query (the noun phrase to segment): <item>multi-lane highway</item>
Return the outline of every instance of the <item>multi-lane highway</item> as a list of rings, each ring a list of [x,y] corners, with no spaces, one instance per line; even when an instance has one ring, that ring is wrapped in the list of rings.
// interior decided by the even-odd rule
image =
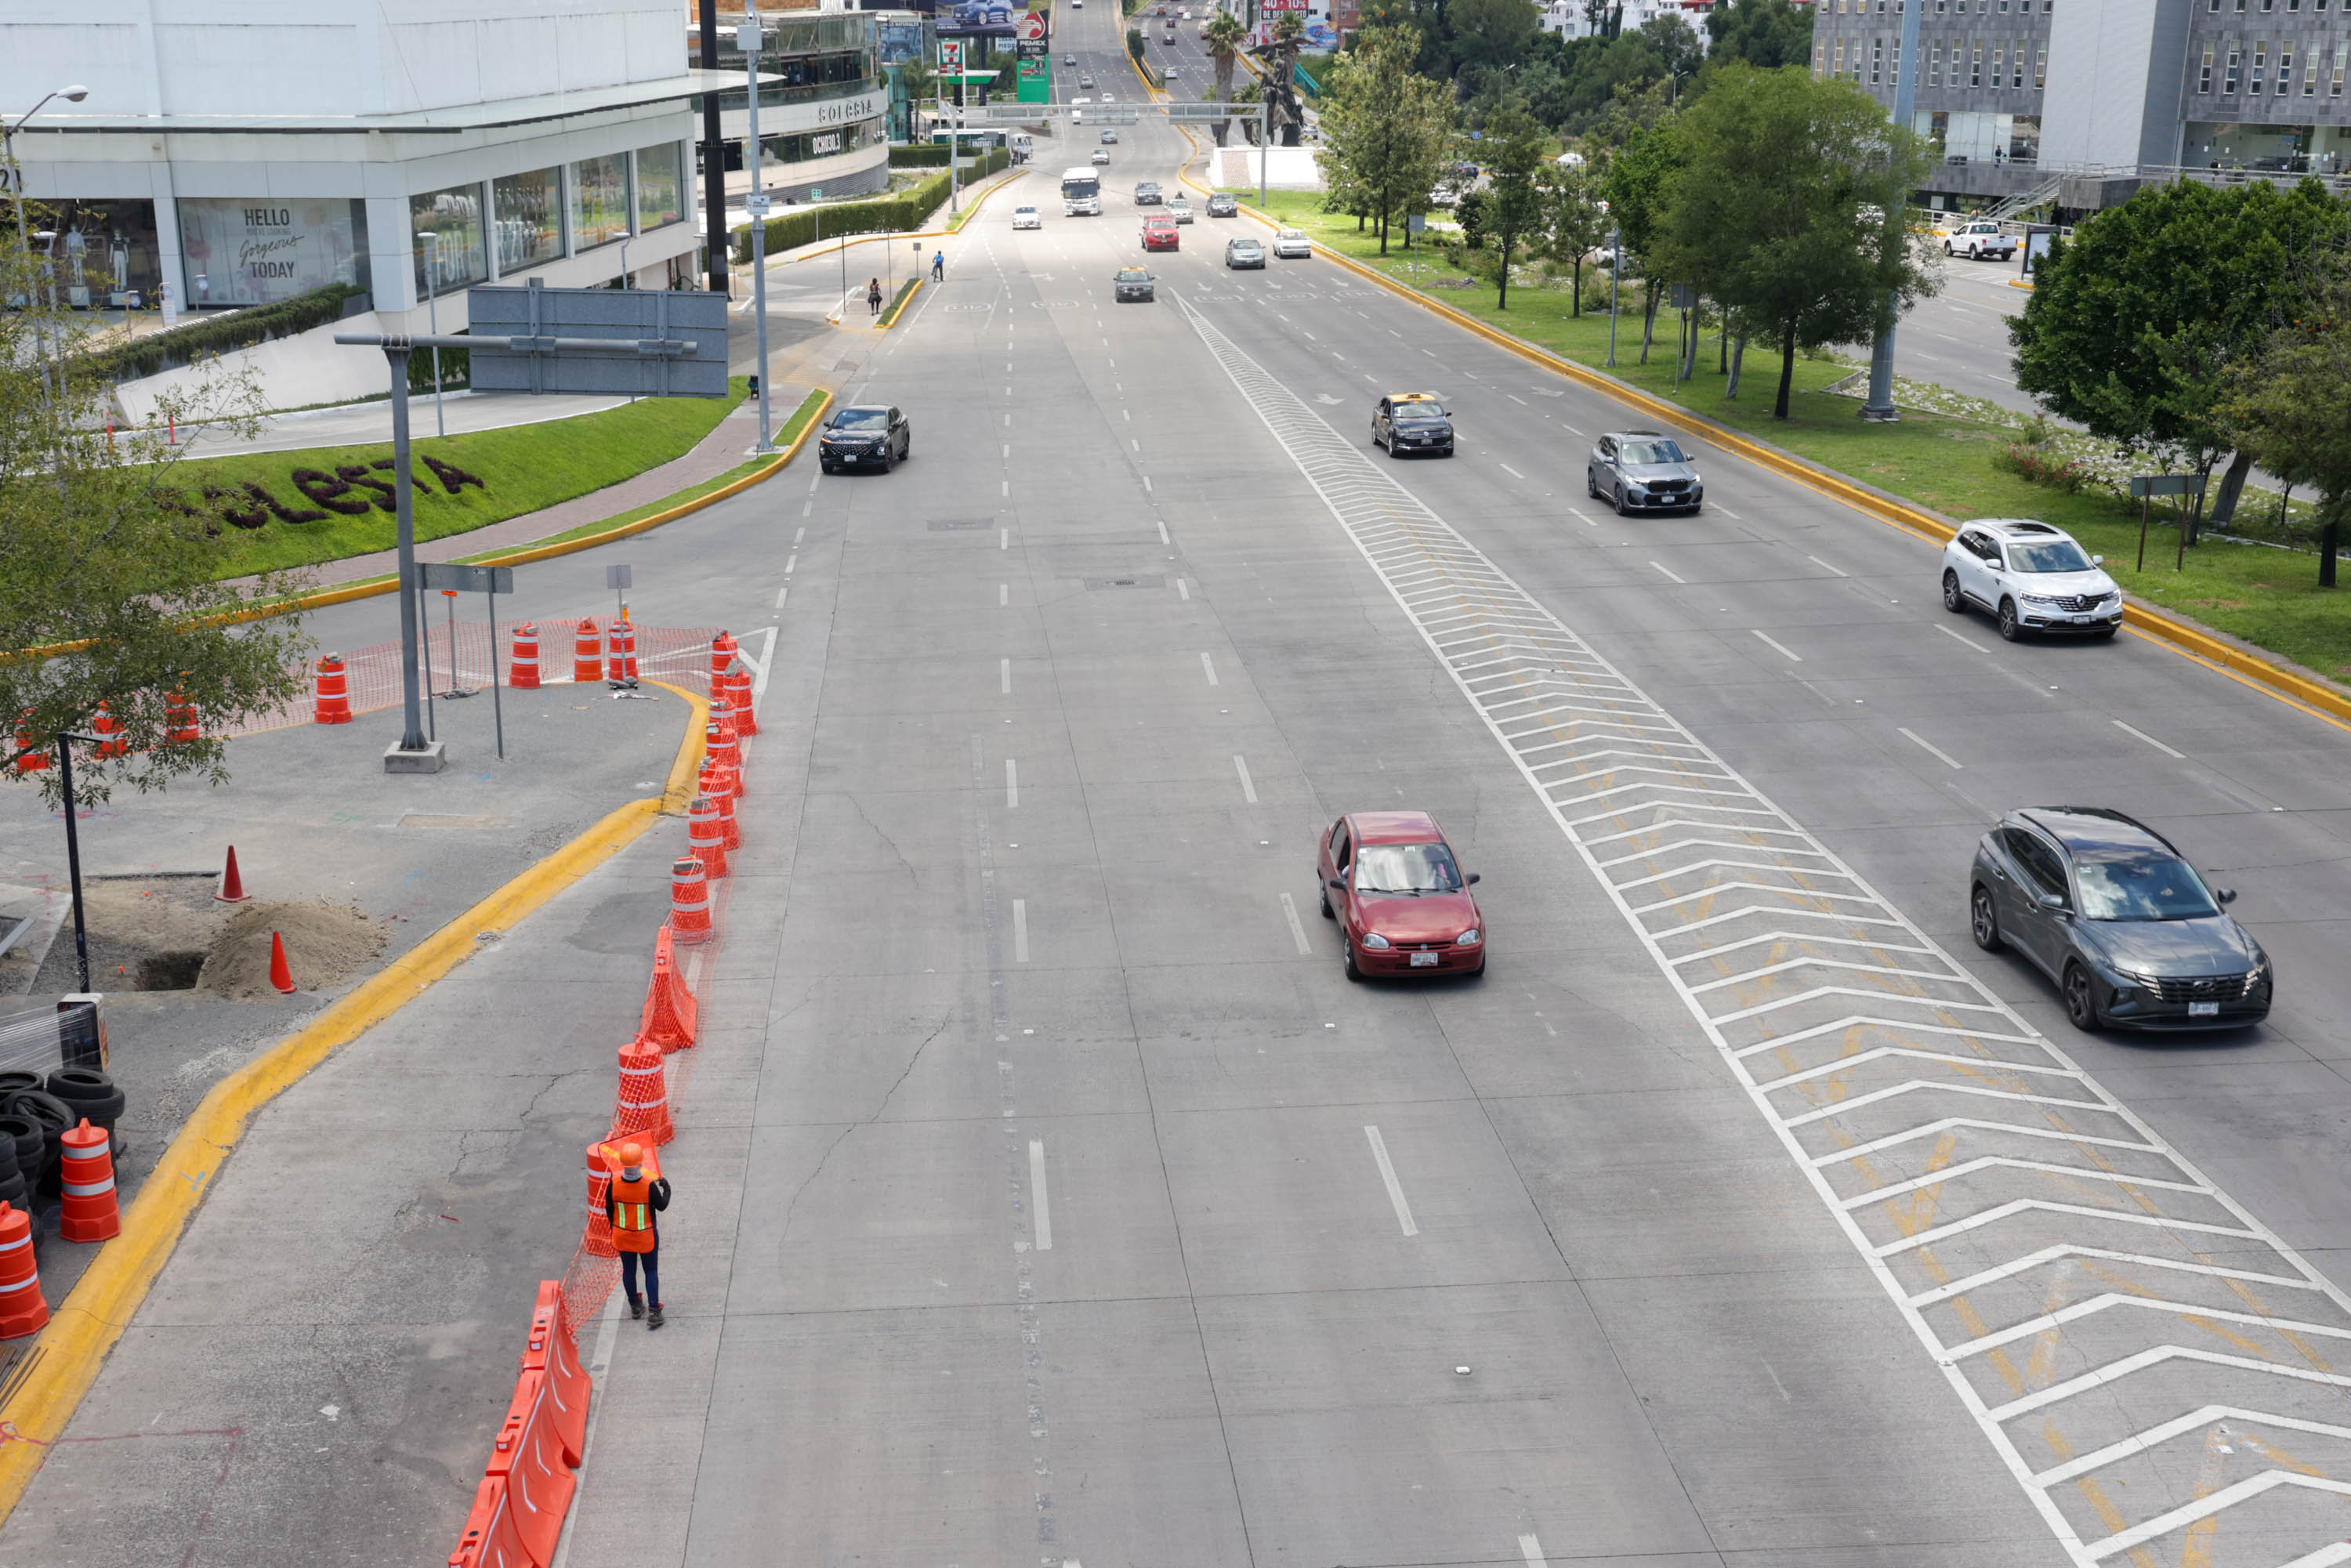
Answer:
[[[947,270],[841,392],[909,411],[914,457],[891,476],[789,476],[631,545],[645,618],[777,630],[739,871],[664,1221],[670,1327],[619,1341],[569,1550],[570,1564],[1610,1564],[1869,1568],[2351,1563],[2351,1301],[2345,1298],[2346,928],[2351,733],[2148,643],[2013,646],[1936,603],[1936,549],[1696,438],[1710,505],[1698,517],[1617,519],[1583,495],[1583,455],[1625,412],[1320,259],[1228,274],[1218,255],[1247,219],[1189,225],[1150,306],[1112,303],[1112,271],[1140,258],[1134,181],[1174,182],[1190,145],[1148,111],[1115,149],[1100,219],[1059,216],[1060,146],[947,247]],[[2008,806],[2096,802],[2144,815],[2226,882],[2280,971],[2277,1010],[2249,1036],[2144,1040],[2076,1033],[2036,972],[1967,944],[1964,873],[1975,841]],[[1490,970],[1475,983],[1349,984],[1315,903],[1314,840],[1341,811],[1428,809],[1482,881]],[[1396,464],[1368,447],[1374,399],[1425,388],[1455,408],[1458,458]],[[1114,6],[1066,12],[1057,45],[1131,100]],[[593,596],[598,555],[534,568],[550,598]],[[1045,211],[1042,231],[1008,228],[1017,200]]]

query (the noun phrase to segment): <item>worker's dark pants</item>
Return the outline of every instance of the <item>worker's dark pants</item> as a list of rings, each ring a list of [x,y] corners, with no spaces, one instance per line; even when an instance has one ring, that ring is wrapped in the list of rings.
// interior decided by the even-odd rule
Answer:
[[[644,1293],[653,1306],[660,1307],[661,1300],[658,1280],[658,1242],[653,1249],[642,1254],[624,1250],[620,1251],[623,1289],[627,1299],[633,1303],[639,1299],[637,1281],[638,1264],[642,1261],[644,1279]]]

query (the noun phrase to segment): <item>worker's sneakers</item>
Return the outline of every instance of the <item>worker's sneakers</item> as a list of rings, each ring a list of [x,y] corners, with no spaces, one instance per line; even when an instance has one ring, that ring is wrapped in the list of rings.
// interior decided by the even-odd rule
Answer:
[[[656,1305],[652,1308],[647,1322],[649,1331],[657,1330],[663,1326],[665,1320],[663,1309]]]
[[[628,1302],[630,1314],[632,1319],[642,1319],[644,1315],[644,1305],[641,1298],[630,1297]]]

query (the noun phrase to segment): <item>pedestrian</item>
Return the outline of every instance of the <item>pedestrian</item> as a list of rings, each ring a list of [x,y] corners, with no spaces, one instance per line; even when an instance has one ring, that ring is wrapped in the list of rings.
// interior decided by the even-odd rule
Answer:
[[[648,1179],[643,1167],[643,1151],[639,1144],[632,1142],[622,1145],[617,1151],[623,1168],[608,1186],[606,1207],[622,1268],[622,1282],[632,1318],[645,1318],[649,1331],[664,1326],[664,1317],[658,1281],[658,1234],[655,1215],[668,1207],[672,1191],[665,1178]],[[637,1276],[641,1263],[643,1274],[643,1296],[640,1297]]]
[[[878,277],[870,278],[867,292],[869,306],[869,313],[877,317],[881,312],[883,296],[882,285]]]
[[[935,255],[931,269],[931,277],[933,280],[944,281],[944,251],[939,249]]]

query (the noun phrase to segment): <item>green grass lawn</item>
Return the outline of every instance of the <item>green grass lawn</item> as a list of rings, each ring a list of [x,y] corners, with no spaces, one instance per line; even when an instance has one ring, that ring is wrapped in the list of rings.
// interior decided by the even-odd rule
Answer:
[[[641,474],[691,451],[747,392],[747,382],[737,377],[724,398],[648,398],[612,410],[535,424],[412,442],[415,533],[420,541],[441,538],[549,507]],[[391,548],[396,541],[395,517],[374,502],[382,492],[353,481],[359,477],[390,489],[389,443],[177,461],[162,479],[204,512],[239,511],[244,520],[223,516],[223,577],[314,565]]]
[[[2336,680],[2351,680],[2351,595],[2317,588],[2315,553],[2210,538],[2189,553],[2185,570],[2175,570],[2175,515],[2158,508],[2147,542],[2147,570],[2136,570],[2139,521],[2137,507],[2104,490],[2070,495],[2031,483],[1994,466],[1991,458],[2017,432],[1994,422],[1906,412],[1898,424],[1860,422],[1857,399],[1822,391],[1852,372],[1852,365],[1798,359],[1789,420],[1771,417],[1780,364],[1776,354],[1750,344],[1739,398],[1727,399],[1716,338],[1703,338],[1697,377],[1675,386],[1676,317],[1661,310],[1648,365],[1639,364],[1641,324],[1637,293],[1628,286],[1612,374],[1635,387],[1949,517],[2031,516],[2064,528],[2097,554],[2127,593],[2276,653]],[[1379,258],[1375,235],[1358,234],[1354,217],[1321,212],[1319,194],[1275,192],[1265,207],[1270,214],[1474,318],[1580,364],[1605,370],[1609,330],[1604,277],[1585,270],[1585,316],[1574,318],[1569,289],[1512,286],[1508,310],[1496,308],[1494,286],[1441,287],[1466,276],[1430,247],[1404,252],[1392,230],[1390,256]],[[1254,190],[1232,190],[1254,205]]]

